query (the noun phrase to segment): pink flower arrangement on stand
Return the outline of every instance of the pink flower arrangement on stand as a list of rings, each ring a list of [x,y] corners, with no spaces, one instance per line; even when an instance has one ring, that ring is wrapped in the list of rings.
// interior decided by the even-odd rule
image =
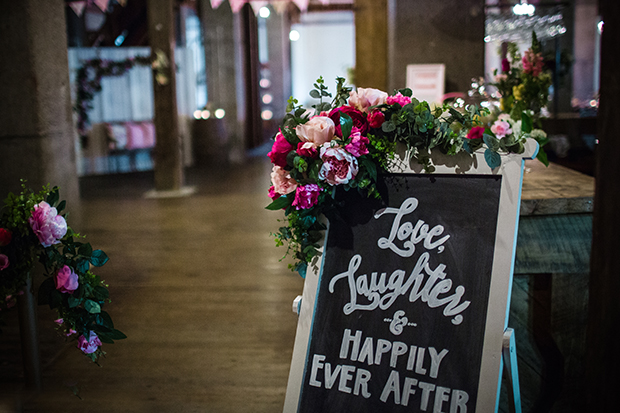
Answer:
[[[279,228],[275,236],[277,246],[288,244],[287,254],[292,254],[296,262],[289,266],[304,276],[308,264],[318,254],[319,244],[325,226],[320,218],[327,210],[334,214],[338,207],[338,191],[357,191],[364,196],[381,198],[376,185],[378,174],[389,172],[396,162],[396,144],[403,144],[408,148],[409,160],[420,163],[428,173],[435,169],[430,161],[431,149],[451,155],[484,150],[487,162],[493,169],[501,164],[498,152],[523,152],[523,136],[512,134],[512,125],[505,121],[489,128],[481,123],[482,115],[489,111],[471,106],[462,113],[448,106],[433,108],[427,103],[416,99],[410,89],[401,89],[392,95],[373,88],[359,88],[355,91],[344,85],[344,79],[338,77],[336,94],[330,102],[323,100],[332,97],[320,77],[309,95],[319,101],[311,110],[304,108],[291,98],[281,126],[268,155],[273,165],[269,195],[273,202],[267,208],[273,210],[284,210],[287,225]]]
[[[15,305],[15,297],[24,293],[24,288],[32,279],[32,271],[36,262],[40,262],[43,266],[45,279],[38,288],[38,303],[47,305],[58,313],[59,318],[54,320],[62,336],[69,337],[78,332],[77,347],[95,363],[105,353],[101,348],[102,343],[110,343],[127,337],[115,328],[110,315],[102,309],[105,303],[110,301],[107,286],[100,277],[91,271],[91,267],[100,267],[108,261],[107,255],[101,250],[94,250],[90,244],[80,241],[82,237],[69,227],[63,214],[66,203],[59,200],[58,188],[50,189],[46,187],[38,193],[33,193],[22,184],[23,190],[19,195],[10,194],[4,202],[5,206],[0,215],[0,311],[6,311]]]

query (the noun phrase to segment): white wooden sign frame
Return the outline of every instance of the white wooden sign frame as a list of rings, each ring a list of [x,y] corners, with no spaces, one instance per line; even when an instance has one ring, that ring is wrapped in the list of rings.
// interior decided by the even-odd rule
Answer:
[[[409,64],[406,68],[406,87],[412,89],[414,97],[421,101],[425,101],[432,103],[441,104],[445,91],[445,64]]]
[[[524,160],[534,158],[538,151],[538,144],[532,139],[528,139],[523,154],[506,154],[501,156],[502,162],[498,168],[492,169],[487,165],[482,150],[476,152],[474,157],[433,155],[435,173],[449,174],[498,175],[502,176],[489,299],[488,303],[477,397],[475,412],[496,412],[498,408],[501,380],[502,356],[504,333],[507,328],[509,306],[512,287],[515,254],[524,164]],[[311,336],[318,288],[323,269],[323,260],[319,257],[309,266],[304,285],[294,347],[283,412],[290,413],[298,411]],[[407,173],[425,173],[417,164],[407,165],[403,163],[403,167],[392,172]]]

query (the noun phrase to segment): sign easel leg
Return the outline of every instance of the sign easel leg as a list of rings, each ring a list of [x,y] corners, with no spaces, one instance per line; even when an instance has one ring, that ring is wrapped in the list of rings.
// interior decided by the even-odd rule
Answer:
[[[508,380],[508,386],[509,409],[511,413],[522,413],[521,404],[517,359],[516,346],[514,330],[510,328],[507,328],[504,333],[503,340],[503,346],[502,355],[505,375]]]

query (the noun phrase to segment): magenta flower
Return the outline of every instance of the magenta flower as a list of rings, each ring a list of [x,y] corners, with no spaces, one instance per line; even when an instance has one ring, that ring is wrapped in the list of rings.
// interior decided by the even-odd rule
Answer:
[[[385,121],[385,116],[382,111],[377,110],[373,110],[368,116],[369,127],[375,129],[380,128]]]
[[[345,149],[351,154],[356,157],[360,157],[360,156],[368,154],[369,152],[366,146],[369,142],[369,138],[362,136],[360,132],[354,128],[354,132],[351,135],[351,142],[345,146]]]
[[[319,172],[319,178],[327,182],[331,185],[345,184],[356,177],[359,170],[358,167],[357,159],[340,147],[323,146],[321,149],[321,158],[324,162]]]
[[[63,293],[73,293],[78,287],[78,275],[69,267],[65,264],[58,272],[55,277],[55,283],[56,289]]]
[[[292,204],[297,210],[304,209],[308,209],[312,207],[318,203],[319,193],[323,190],[318,185],[314,184],[308,184],[304,186],[298,186],[296,191],[295,198]]]
[[[273,185],[269,188],[268,194],[271,199],[274,200],[280,197],[281,195],[275,191],[275,189]]]
[[[368,132],[369,125],[365,115],[360,111],[349,106],[340,106],[342,107],[335,108],[330,111],[329,116],[333,121],[335,125],[335,133],[338,137],[342,137],[342,134],[340,122],[340,113],[344,113],[351,117],[353,125],[351,126],[358,128],[363,136]]]
[[[67,232],[67,225],[65,219],[57,214],[56,208],[51,207],[47,202],[43,201],[34,207],[34,210],[31,217],[27,219],[33,231],[37,236],[40,242],[45,248],[60,242],[58,240],[62,238]]]
[[[393,96],[389,96],[385,102],[389,105],[393,105],[397,103],[402,107],[403,107],[408,104],[411,103],[411,98],[403,95],[399,92],[397,94]]]
[[[4,270],[4,269],[8,268],[9,264],[9,259],[6,255],[2,254],[0,254],[0,271]]]
[[[501,62],[501,69],[503,73],[506,73],[510,71],[510,64],[508,60],[509,59],[503,58]]]
[[[481,126],[475,126],[467,133],[466,138],[469,139],[482,139],[484,134],[485,128]]]
[[[313,142],[299,142],[297,146],[297,153],[302,156],[304,156],[310,158],[318,158],[319,154],[317,148]]]
[[[271,152],[267,153],[273,164],[282,167],[286,167],[287,163],[286,159],[289,152],[293,150],[294,148],[286,139],[280,131],[276,136]]]
[[[89,339],[86,339],[84,335],[80,335],[78,339],[78,348],[86,354],[90,354],[95,352],[99,346],[103,345],[94,331],[90,331],[89,335]]]
[[[4,228],[0,228],[0,246],[4,246],[8,245],[11,241],[12,237],[12,232],[9,230]]]
[[[501,138],[513,132],[512,131],[512,130],[509,123],[506,121],[502,120],[498,120],[494,122],[494,123],[491,127],[491,131],[495,134],[497,138]]]

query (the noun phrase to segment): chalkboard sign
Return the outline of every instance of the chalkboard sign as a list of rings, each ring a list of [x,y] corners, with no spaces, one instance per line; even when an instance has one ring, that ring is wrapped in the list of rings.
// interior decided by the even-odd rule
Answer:
[[[330,216],[322,258],[315,263],[306,279],[284,412],[447,412],[454,413],[494,411],[496,407],[503,334],[506,324],[522,172],[522,159],[513,155],[505,157],[501,167],[493,171],[471,165],[460,173],[398,173],[381,176],[381,201],[364,198],[353,191],[339,193],[342,203],[338,214]],[[454,167],[442,166],[440,172],[453,172]]]

